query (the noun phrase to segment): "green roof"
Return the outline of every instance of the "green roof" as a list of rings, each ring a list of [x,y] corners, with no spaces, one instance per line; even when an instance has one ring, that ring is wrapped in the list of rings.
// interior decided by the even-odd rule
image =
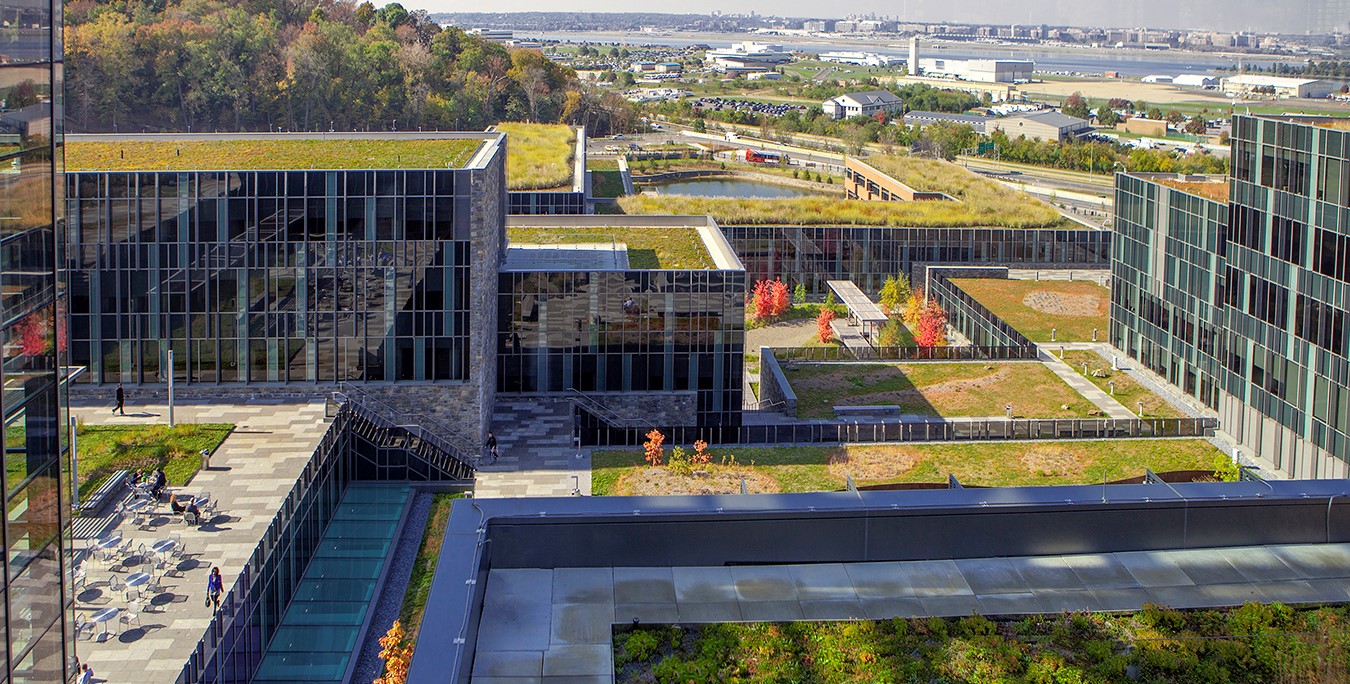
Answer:
[[[372,170],[461,168],[470,160],[483,141],[478,139],[382,139],[378,138],[314,139],[232,139],[69,141],[65,144],[66,171],[238,171],[261,170]]]
[[[695,228],[685,226],[667,227],[588,226],[580,227],[544,227],[512,226],[507,228],[507,236],[513,244],[545,245],[550,244],[610,244],[618,241],[626,246],[631,270],[700,270],[716,268],[702,237]]]

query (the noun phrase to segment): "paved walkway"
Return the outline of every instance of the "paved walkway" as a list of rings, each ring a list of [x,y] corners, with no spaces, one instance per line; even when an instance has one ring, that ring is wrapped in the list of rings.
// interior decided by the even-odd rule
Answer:
[[[1238,606],[1247,601],[1301,603],[1350,601],[1350,544],[1267,546],[1026,557],[869,563],[711,567],[510,569],[490,572],[473,667],[474,684],[579,681],[609,682],[613,680],[612,624],[871,619],[906,617],[1031,614],[1070,611],[1133,611],[1150,602],[1181,608]]]
[[[498,498],[552,496],[569,496],[576,488],[583,496],[591,493],[590,450],[578,450],[573,441],[573,421],[570,402],[561,399],[520,397],[515,399],[499,399],[494,409],[492,428],[498,442],[500,457],[495,463],[484,462],[477,471],[474,493],[476,497]]]
[[[1040,345],[1038,356],[1047,368],[1053,372],[1077,392],[1101,409],[1106,417],[1120,419],[1137,418],[1135,414],[1051,352],[1048,345]]]
[[[79,659],[89,662],[101,680],[148,684],[172,683],[207,627],[211,611],[204,606],[206,577],[211,566],[220,566],[228,591],[328,427],[323,402],[285,403],[256,400],[246,405],[178,402],[174,416],[178,422],[235,423],[236,429],[213,455],[211,470],[199,472],[182,492],[189,493],[210,492],[220,503],[219,516],[198,528],[190,528],[163,515],[150,517],[151,524],[139,528],[109,512],[107,524],[133,540],[133,548],[143,542],[148,545],[175,532],[181,534],[186,552],[171,566],[172,574],[163,579],[163,591],[149,600],[150,609],[142,608],[139,624],[123,625],[119,634],[115,623],[109,640],[100,642],[81,636],[75,646]],[[128,404],[126,416],[112,415],[109,402],[88,402],[73,396],[72,413],[90,425],[141,425],[166,423],[166,406]],[[123,581],[133,570],[121,564],[109,568],[94,562],[86,584],[77,595],[76,611],[87,614],[104,607],[126,608],[123,593],[108,591],[108,579],[115,574]],[[74,544],[78,555],[91,541],[77,535]],[[110,503],[104,511],[116,510]]]

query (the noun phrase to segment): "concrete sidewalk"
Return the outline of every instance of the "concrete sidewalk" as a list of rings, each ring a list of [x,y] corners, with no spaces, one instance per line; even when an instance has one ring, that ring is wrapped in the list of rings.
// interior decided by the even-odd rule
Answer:
[[[1045,366],[1068,384],[1072,388],[1099,408],[1109,418],[1121,419],[1138,418],[1136,414],[1121,404],[1111,396],[1049,351],[1049,347],[1041,344],[1038,355]]]

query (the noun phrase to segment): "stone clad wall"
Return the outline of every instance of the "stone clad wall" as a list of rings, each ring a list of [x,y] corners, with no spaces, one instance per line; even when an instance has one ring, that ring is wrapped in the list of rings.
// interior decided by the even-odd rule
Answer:
[[[759,395],[761,408],[782,413],[789,417],[797,418],[797,398],[781,369],[771,349],[767,347],[760,347],[761,356],[760,389]]]
[[[614,414],[609,422],[617,423],[614,427],[641,428],[650,425],[662,427],[691,426],[698,424],[697,401],[697,392],[693,391],[664,392],[586,393],[587,397],[605,406]]]

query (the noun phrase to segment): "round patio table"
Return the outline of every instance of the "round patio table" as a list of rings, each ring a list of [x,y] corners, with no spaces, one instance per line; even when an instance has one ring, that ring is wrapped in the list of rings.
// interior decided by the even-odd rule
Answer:
[[[198,495],[193,497],[193,503],[199,508],[204,508],[210,500],[210,495]]]
[[[133,588],[147,584],[152,577],[146,572],[137,572],[128,576],[125,581],[125,586]]]
[[[177,547],[178,543],[176,540],[170,539],[164,539],[155,542],[151,547],[151,549],[154,553],[161,554],[173,551]]]
[[[95,541],[94,548],[102,550],[114,547],[121,543],[123,538],[119,535],[114,535]]]
[[[107,623],[115,619],[119,613],[119,608],[115,607],[107,607],[94,612],[90,619],[96,624],[100,623],[104,624],[104,631],[103,636],[107,637],[109,633]]]

